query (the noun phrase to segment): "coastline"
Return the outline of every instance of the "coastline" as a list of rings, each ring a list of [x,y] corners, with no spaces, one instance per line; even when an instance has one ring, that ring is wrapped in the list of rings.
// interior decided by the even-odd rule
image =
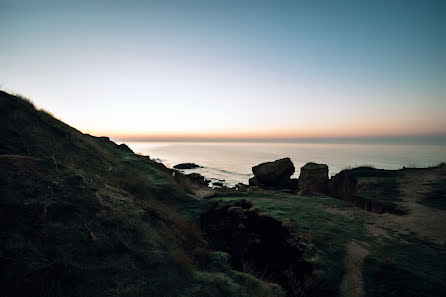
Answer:
[[[29,101],[0,92],[0,103],[4,128],[0,130],[4,141],[0,145],[0,181],[2,193],[0,201],[0,281],[5,297],[33,296],[36,291],[50,296],[56,287],[59,296],[69,296],[80,292],[88,296],[106,294],[124,296],[236,297],[240,296],[293,297],[302,295],[323,297],[332,296],[347,296],[350,287],[367,296],[385,296],[389,292],[404,296],[442,296],[446,288],[446,260],[444,227],[446,223],[446,166],[395,170],[387,170],[368,167],[351,168],[329,177],[329,166],[320,163],[295,164],[288,158],[267,158],[267,164],[259,162],[252,165],[253,177],[247,186],[210,188],[203,176],[182,174],[144,155],[136,154],[127,145],[114,143],[107,137],[96,137],[82,133],[33,106]],[[295,180],[293,173],[302,166],[306,174]]]
[[[309,161],[328,164],[330,177],[345,169],[361,166],[372,166],[377,168],[397,170],[406,167],[425,167],[434,166],[446,160],[446,145],[418,145],[360,144],[309,144],[289,143],[285,144],[269,143],[188,143],[173,143],[169,142],[155,143],[137,142],[139,143],[127,143],[135,152],[147,155],[170,168],[179,163],[192,162],[204,167],[196,170],[188,170],[184,173],[198,173],[209,179],[221,182],[228,186],[232,186],[238,183],[247,183],[252,176],[251,167],[264,162],[289,156],[296,166],[295,179],[299,174],[300,167]]]

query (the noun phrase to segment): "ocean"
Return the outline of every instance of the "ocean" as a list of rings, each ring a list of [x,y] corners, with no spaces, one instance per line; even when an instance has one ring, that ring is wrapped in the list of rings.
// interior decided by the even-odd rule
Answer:
[[[293,177],[298,177],[302,166],[308,162],[323,163],[329,165],[329,175],[331,176],[346,168],[364,165],[368,165],[384,169],[399,169],[403,167],[422,167],[433,166],[446,161],[446,145],[394,144],[368,144],[288,143],[256,143],[234,142],[125,142],[134,152],[149,156],[171,168],[176,164],[189,162],[196,163],[204,168],[182,170],[186,174],[196,172],[201,174],[213,182],[221,182],[229,187],[239,183],[248,183],[248,179],[253,176],[251,171],[252,167],[263,162],[272,161],[289,156],[297,169]]]

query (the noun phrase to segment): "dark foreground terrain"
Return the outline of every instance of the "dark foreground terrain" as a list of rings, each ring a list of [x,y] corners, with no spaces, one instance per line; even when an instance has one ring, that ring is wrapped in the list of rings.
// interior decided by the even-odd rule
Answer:
[[[0,92],[0,296],[283,296],[442,296],[446,290],[446,167],[442,165],[432,168],[391,171],[368,168],[349,169],[347,173],[357,181],[359,190],[347,199],[320,194],[300,196],[294,192],[254,187],[211,189],[197,176],[186,176],[178,172],[172,177],[172,170],[146,156],[135,155],[127,146],[115,144],[107,138],[83,134],[35,107],[25,99]]]

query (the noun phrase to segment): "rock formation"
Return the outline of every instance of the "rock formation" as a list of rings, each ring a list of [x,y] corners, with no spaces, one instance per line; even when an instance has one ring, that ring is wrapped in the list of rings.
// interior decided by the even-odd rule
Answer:
[[[338,198],[349,201],[352,201],[352,196],[359,191],[359,186],[358,182],[356,178],[348,174],[347,171],[344,170],[332,177],[328,183],[328,191],[329,195],[333,197]]]
[[[172,168],[179,169],[189,169],[202,168],[202,167],[194,163],[181,163],[176,165]]]
[[[196,173],[192,173],[185,176],[194,182],[200,185],[204,186],[208,186],[210,182],[210,180],[205,179],[205,177],[200,174]]]
[[[300,194],[305,195],[310,195],[314,193],[327,193],[328,173],[328,166],[324,164],[319,164],[311,162],[304,165],[301,169],[299,179],[299,184]]]
[[[253,167],[252,170],[254,177],[249,180],[250,186],[277,187],[288,187],[293,183],[290,177],[294,173],[295,169],[294,165],[289,158],[284,158],[271,162],[266,162]]]

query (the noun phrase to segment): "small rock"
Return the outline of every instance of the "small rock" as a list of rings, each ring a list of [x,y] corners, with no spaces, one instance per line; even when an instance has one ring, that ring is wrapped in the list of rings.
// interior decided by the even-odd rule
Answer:
[[[179,169],[189,169],[202,168],[202,167],[194,163],[181,163],[176,165],[172,168]]]
[[[240,183],[236,184],[236,190],[237,190],[241,192],[246,192],[248,188],[248,186],[242,183]]]
[[[192,173],[185,176],[187,177],[194,182],[204,186],[208,186],[210,181],[206,179],[205,178],[205,177],[197,173]]]

